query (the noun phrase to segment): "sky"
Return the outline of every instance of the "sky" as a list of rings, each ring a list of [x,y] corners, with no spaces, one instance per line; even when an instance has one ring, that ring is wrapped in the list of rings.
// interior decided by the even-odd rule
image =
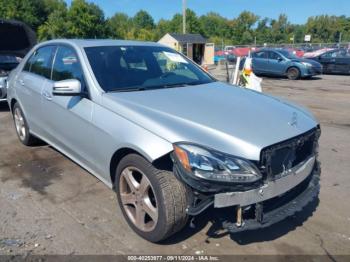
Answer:
[[[300,24],[305,23],[308,17],[322,14],[335,15],[345,15],[350,16],[350,0],[187,0],[187,7],[195,11],[197,15],[202,15],[212,11],[218,13],[223,16],[231,19],[238,16],[240,12],[245,10],[250,11],[262,17],[277,18],[279,14],[283,13],[287,14],[290,22]],[[176,13],[182,12],[182,0],[86,0],[97,4],[104,12],[106,17],[110,17],[116,12],[123,12],[131,16],[141,9],[145,10],[151,14],[156,21],[162,18],[169,19]],[[66,0],[69,5],[72,0]]]

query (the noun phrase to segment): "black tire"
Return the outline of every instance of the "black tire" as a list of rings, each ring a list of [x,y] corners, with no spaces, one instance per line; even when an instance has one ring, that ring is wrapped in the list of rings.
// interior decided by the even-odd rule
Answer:
[[[123,214],[129,225],[136,233],[145,239],[152,242],[159,242],[179,231],[186,225],[188,218],[186,211],[189,201],[187,187],[175,177],[172,172],[157,169],[154,166],[141,156],[137,154],[129,154],[122,159],[119,164],[116,171],[115,188],[118,198],[118,202]],[[144,231],[139,229],[129,217],[121,199],[120,185],[123,171],[130,167],[134,167],[140,170],[148,179],[152,187],[157,204],[158,216],[157,223],[154,223],[154,229],[150,231]]]
[[[287,75],[288,79],[292,80],[296,80],[299,79],[301,74],[299,69],[296,67],[290,67],[287,71]]]
[[[27,146],[34,146],[39,144],[42,143],[41,140],[40,140],[31,134],[30,131],[28,124],[28,123],[20,106],[17,101],[12,108],[12,113],[16,131],[18,137],[21,143]],[[21,134],[17,126],[16,121],[16,112],[20,113],[20,115],[22,118],[23,124],[24,134]]]

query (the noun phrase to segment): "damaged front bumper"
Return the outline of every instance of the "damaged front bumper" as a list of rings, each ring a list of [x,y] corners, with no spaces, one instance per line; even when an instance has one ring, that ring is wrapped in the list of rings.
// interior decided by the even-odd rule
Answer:
[[[309,158],[309,159],[290,170],[286,171],[282,177],[276,180],[269,181],[260,187],[250,190],[242,192],[232,192],[216,194],[214,197],[214,206],[219,208],[238,205],[242,206],[246,206],[264,201],[275,197],[285,193],[299,184],[303,181],[310,175],[313,168],[315,164],[315,156],[314,156]]]
[[[245,218],[245,214],[243,210],[241,221],[237,221],[227,220],[223,222],[223,228],[232,233],[243,231],[260,229],[268,227],[289,217],[294,215],[296,213],[301,211],[310,203],[317,200],[320,189],[319,179],[320,180],[319,172],[316,168],[313,173],[304,181],[294,188],[284,194],[266,201],[258,203],[253,206],[253,212],[246,211],[247,218]]]
[[[320,171],[318,162],[316,156],[312,156],[293,168],[284,172],[284,173],[279,179],[268,181],[258,187],[249,190],[233,192],[213,193],[199,196],[194,193],[194,205],[188,207],[187,214],[194,216],[199,214],[212,205],[216,208],[235,207],[238,211],[232,215],[232,219],[224,220],[222,227],[230,232],[236,232],[250,230],[267,227],[284,219],[295,214],[296,212],[300,211],[311,202],[318,197],[320,187],[319,182]]]

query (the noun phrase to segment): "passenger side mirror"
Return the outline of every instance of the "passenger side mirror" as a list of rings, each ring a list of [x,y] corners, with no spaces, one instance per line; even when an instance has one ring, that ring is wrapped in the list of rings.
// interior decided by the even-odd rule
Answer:
[[[81,84],[79,80],[75,79],[67,79],[69,80],[64,80],[55,82],[53,86],[53,95],[60,96],[80,96],[82,91],[81,88]]]

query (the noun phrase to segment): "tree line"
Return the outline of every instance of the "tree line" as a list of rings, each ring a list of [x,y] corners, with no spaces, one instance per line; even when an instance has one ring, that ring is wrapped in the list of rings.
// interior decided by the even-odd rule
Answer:
[[[25,22],[36,31],[39,40],[46,40],[56,38],[111,38],[150,41],[157,41],[165,34],[169,32],[176,33],[182,33],[182,14],[176,14],[170,19],[160,19],[157,23],[148,12],[141,10],[131,17],[122,12],[115,13],[112,17],[106,18],[103,11],[96,4],[81,0],[73,0],[68,7],[64,0],[0,0],[0,19],[15,19]],[[241,45],[271,43],[304,43],[304,34],[311,34],[313,43],[337,43],[340,39],[344,42],[350,42],[350,17],[344,16],[335,16],[323,15],[310,17],[305,24],[294,24],[289,21],[287,15],[282,14],[276,19],[260,17],[249,11],[244,11],[235,18],[228,19],[215,12],[210,12],[199,17],[193,10],[187,9],[186,25],[188,33],[199,33],[217,44],[228,44]]]

